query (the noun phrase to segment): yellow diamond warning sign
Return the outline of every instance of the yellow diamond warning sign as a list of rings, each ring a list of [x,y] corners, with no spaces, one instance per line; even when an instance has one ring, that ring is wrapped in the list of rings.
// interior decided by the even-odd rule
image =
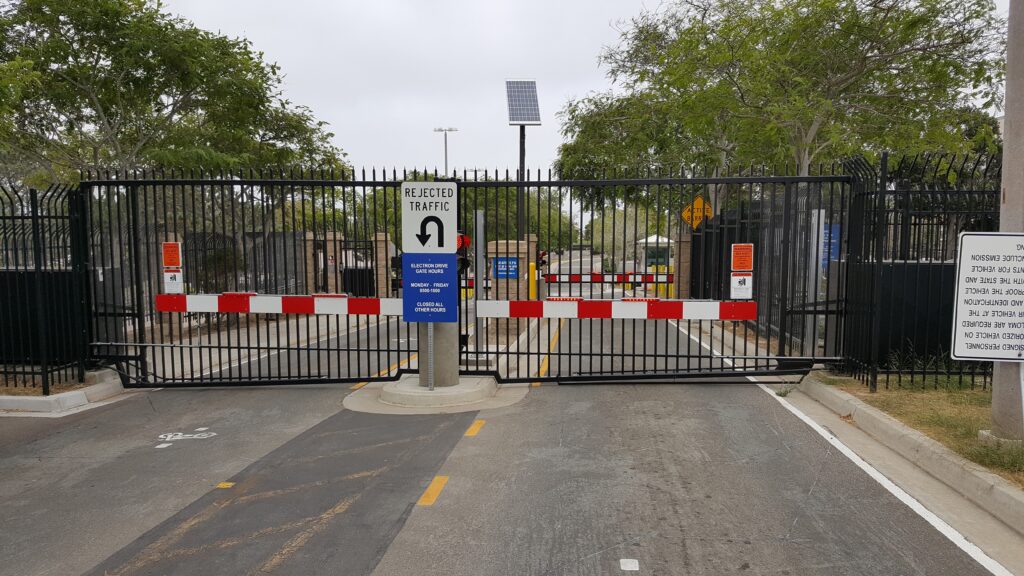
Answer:
[[[702,223],[704,219],[713,217],[713,211],[711,206],[702,196],[698,196],[688,205],[682,210],[682,219],[694,229],[695,229]]]

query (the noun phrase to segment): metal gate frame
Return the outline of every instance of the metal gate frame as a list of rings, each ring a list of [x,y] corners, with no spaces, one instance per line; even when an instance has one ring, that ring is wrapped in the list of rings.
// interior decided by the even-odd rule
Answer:
[[[855,176],[835,168],[813,176],[772,175],[768,170],[614,173],[594,179],[529,178],[517,179],[491,172],[464,172],[460,179],[460,229],[474,237],[474,250],[486,253],[485,263],[503,250],[525,248],[520,271],[525,274],[541,249],[552,253],[582,244],[601,257],[601,271],[625,270],[636,257],[636,241],[648,236],[676,241],[671,260],[693,263],[662,286],[613,284],[595,295],[592,285],[586,296],[600,300],[655,295],[663,300],[727,300],[728,243],[748,240],[756,243],[755,270],[766,274],[756,284],[757,320],[716,322],[693,320],[686,326],[700,343],[707,338],[731,349],[712,351],[659,348],[657,336],[652,346],[627,346],[625,328],[647,337],[667,330],[669,320],[608,320],[589,324],[600,343],[620,339],[612,353],[582,343],[578,319],[567,321],[567,351],[538,336],[550,321],[533,321],[536,337],[519,344],[532,322],[513,319],[479,323],[473,313],[479,299],[496,299],[502,279],[474,264],[459,281],[476,289],[462,291],[460,324],[467,345],[460,353],[466,374],[494,374],[503,382],[746,377],[754,374],[803,375],[813,363],[839,359],[845,280],[840,259],[817,266],[822,250],[820,234],[808,232],[814,223],[832,222],[840,225],[839,245],[845,245],[848,189]],[[390,245],[401,245],[397,186],[402,180],[444,179],[435,172],[363,172],[359,179],[339,178],[330,173],[293,171],[254,174],[161,173],[86,175],[80,186],[89,228],[89,301],[98,314],[90,325],[91,356],[118,365],[129,385],[148,386],[356,383],[393,379],[418,370],[413,329],[392,317],[363,317],[360,324],[342,326],[342,317],[232,312],[161,313],[154,306],[159,289],[158,243],[201,236],[217,240],[183,251],[200,257],[203,271],[191,281],[201,292],[279,294],[311,298],[306,240],[373,242],[378,298],[393,298]],[[712,204],[714,216],[693,231],[686,230],[678,217],[683,207],[699,195]],[[521,190],[530,240],[520,247],[515,212]],[[529,300],[528,283],[516,282],[501,298]],[[610,361],[609,365],[573,366],[575,356]],[[338,271],[319,269],[336,293]],[[479,237],[473,215],[484,212],[485,234]],[[497,339],[505,349],[488,349]]]
[[[595,212],[619,209],[623,217],[611,217],[612,235],[597,239],[593,233],[584,242],[592,253],[621,252],[625,261],[628,243],[638,238],[636,222],[645,221],[644,230],[672,238],[683,232],[692,247],[690,274],[673,274],[677,298],[720,301],[728,299],[728,243],[753,241],[758,247],[755,269],[767,270],[767,288],[757,291],[758,319],[744,322],[689,321],[686,332],[698,332],[710,341],[727,344],[731,351],[699,349],[686,351],[686,366],[681,366],[679,353],[646,345],[649,332],[670,333],[666,319],[640,322],[644,345],[622,347],[614,355],[621,366],[611,371],[573,371],[574,358],[610,356],[584,344],[568,350],[547,349],[553,338],[533,337],[514,351],[489,355],[499,364],[515,362],[526,367],[499,376],[509,382],[590,382],[631,380],[670,381],[713,378],[747,382],[748,375],[804,376],[815,363],[836,362],[841,358],[846,286],[845,264],[850,188],[858,176],[837,164],[824,173],[810,176],[774,175],[766,170],[653,172],[604,175],[597,179],[558,179],[549,172],[547,178],[495,182],[487,177],[460,182],[460,189],[498,192],[525,189],[529,217],[528,232],[538,232],[537,221],[548,220],[547,243],[538,237],[539,250],[565,249],[566,242],[553,241],[552,210],[544,211],[539,200],[545,193],[560,195],[556,204],[565,207],[562,216],[570,222],[580,218],[593,227]],[[682,230],[677,217],[683,206],[698,195],[713,195],[715,217],[694,231]],[[588,336],[603,341],[611,335],[639,328],[635,320],[612,320],[590,329]],[[597,295],[591,283],[581,290],[559,293],[589,299],[611,299],[637,295],[612,281],[611,295]],[[834,224],[839,228],[826,259],[821,236],[807,232],[812,225]],[[507,214],[506,230],[515,218],[508,212],[515,202],[499,199],[476,207]],[[529,328],[520,320],[510,332],[517,335],[528,329],[543,332],[544,326]],[[513,233],[486,235],[501,242],[515,242]],[[492,369],[470,368],[467,373],[493,373],[494,360],[482,363]],[[674,214],[651,227],[652,212]],[[624,270],[601,270],[603,278],[614,278]],[[478,355],[463,359],[464,365],[481,365]],[[776,254],[768,250],[769,241],[776,241],[783,249]],[[585,321],[568,319],[568,332]],[[464,211],[461,221],[468,231],[471,219]],[[511,300],[527,300],[521,287]],[[631,210],[630,201],[641,197],[640,208]],[[622,225],[633,219],[633,232]],[[590,270],[568,275],[583,277]],[[617,223],[624,237],[614,232]],[[547,271],[546,276],[566,277]],[[703,360],[707,366],[694,368]]]

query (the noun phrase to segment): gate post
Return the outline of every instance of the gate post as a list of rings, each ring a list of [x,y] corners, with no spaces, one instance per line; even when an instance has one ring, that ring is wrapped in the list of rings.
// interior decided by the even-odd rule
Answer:
[[[390,237],[387,232],[375,232],[374,239],[375,292],[377,296],[383,298],[392,295],[391,286],[392,271],[391,266],[391,258],[392,253]]]
[[[70,234],[73,281],[73,286],[76,308],[73,314],[74,320],[73,326],[79,338],[78,363],[78,382],[84,382],[86,368],[90,354],[90,332],[91,328],[89,266],[88,261],[90,252],[88,222],[86,214],[85,184],[68,190],[68,200],[70,227]]]
[[[871,307],[870,368],[869,390],[876,393],[879,368],[879,345],[881,330],[882,291],[881,287],[884,262],[884,245],[887,229],[883,220],[884,213],[879,203],[885,203],[885,193],[888,183],[888,152],[883,152],[881,156],[881,162],[877,186],[870,198],[872,215],[871,220],[874,234],[873,241],[873,249]]]
[[[492,270],[491,277],[493,299],[502,300],[522,300],[528,298],[528,264],[536,257],[537,235],[529,234],[522,240],[493,240],[486,243],[487,257],[492,260],[499,257],[512,259],[516,259],[516,278],[499,277],[496,269]],[[510,325],[510,319],[499,319],[495,322],[491,322],[488,331],[488,342],[494,342],[491,338],[507,332]],[[518,338],[518,333],[513,337]]]
[[[135,312],[135,342],[138,355],[140,378],[140,383],[144,386],[148,384],[149,380],[148,364],[146,351],[145,316],[145,307],[143,285],[144,279],[140,255],[143,244],[142,233],[139,222],[139,204],[138,199],[139,189],[138,185],[131,185],[126,188],[127,198],[129,206],[129,249],[131,276],[133,284],[133,296]]]
[[[39,213],[39,204],[38,193],[36,189],[30,189],[29,194],[33,253],[33,260],[35,276],[35,291],[37,330],[36,336],[39,347],[39,357],[44,396],[48,396],[50,392],[47,340],[48,336],[47,308],[43,291],[45,284],[43,277],[43,256],[44,252],[42,244],[41,217]]]
[[[792,202],[792,184],[788,182],[784,185],[783,194],[782,253],[780,292],[779,323],[778,339],[779,343],[778,352],[780,356],[786,356],[786,349],[787,325],[789,321],[789,308],[790,304],[789,291],[790,259],[791,242],[790,237],[791,220],[790,213]]]
[[[692,231],[682,219],[680,212],[679,227],[679,233],[676,239],[675,249],[676,253],[675,258],[674,281],[675,289],[672,298],[685,299],[690,298],[690,291],[692,259]]]

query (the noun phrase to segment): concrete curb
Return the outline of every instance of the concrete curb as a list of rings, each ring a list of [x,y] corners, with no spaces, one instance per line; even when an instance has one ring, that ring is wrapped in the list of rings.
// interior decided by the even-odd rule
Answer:
[[[407,375],[394,382],[384,383],[379,398],[381,402],[395,406],[417,408],[444,408],[481,402],[494,396],[497,391],[497,386],[494,377],[462,376],[458,384],[448,387],[437,387],[432,392],[420,386],[419,375]]]
[[[85,378],[86,388],[47,396],[0,396],[0,410],[27,412],[45,412],[52,413],[68,411],[88,404],[102,401],[124,392],[120,377],[114,370],[105,369],[87,373]]]
[[[851,418],[858,427],[1002,521],[1019,533],[1024,534],[1024,491],[997,475],[957,455],[940,443],[909,427],[881,411],[842,391],[816,380],[812,373],[799,385],[799,390],[841,416]]]

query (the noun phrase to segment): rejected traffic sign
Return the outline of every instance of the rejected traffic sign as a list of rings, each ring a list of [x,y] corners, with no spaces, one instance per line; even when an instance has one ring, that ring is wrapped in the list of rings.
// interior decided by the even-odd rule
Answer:
[[[455,253],[457,248],[457,209],[458,203],[457,184],[450,182],[403,182],[401,186],[402,206],[402,244],[404,253],[425,253],[444,254]]]

